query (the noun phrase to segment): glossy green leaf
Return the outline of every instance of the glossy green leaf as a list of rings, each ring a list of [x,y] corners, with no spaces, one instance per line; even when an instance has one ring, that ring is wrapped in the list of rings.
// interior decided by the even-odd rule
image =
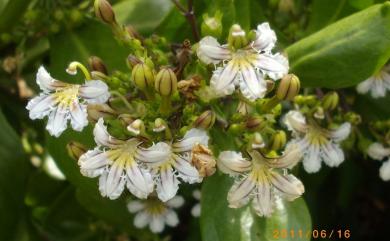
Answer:
[[[269,218],[262,218],[257,216],[252,210],[250,205],[239,209],[229,209],[226,196],[234,180],[226,175],[217,174],[205,180],[202,190],[202,198],[201,202],[202,208],[202,213],[200,221],[201,225],[202,241],[251,241],[284,240],[296,240],[297,236],[293,237],[290,233],[284,238],[284,230],[293,230],[297,235],[301,229],[302,235],[298,240],[310,240],[306,233],[311,231],[311,218],[304,200],[300,198],[292,202],[286,202],[279,199],[276,203],[273,215]]]
[[[23,149],[19,137],[9,124],[0,109],[0,124],[1,128],[0,137],[0,214],[0,240],[5,240],[9,241],[14,240],[21,219],[23,215],[23,206],[25,187],[28,171],[28,163],[23,153]]]
[[[290,61],[291,71],[299,76],[304,87],[316,87],[339,88],[351,86],[355,85],[370,76],[381,68],[390,57],[390,3],[388,2],[383,4],[379,4],[350,16],[339,21],[310,36],[299,41],[286,49]]]
[[[128,0],[126,1],[122,1],[114,5],[114,10],[118,21],[122,24],[130,24],[138,31],[143,34],[150,34],[161,22],[168,13],[172,6],[171,1],[167,0]]]

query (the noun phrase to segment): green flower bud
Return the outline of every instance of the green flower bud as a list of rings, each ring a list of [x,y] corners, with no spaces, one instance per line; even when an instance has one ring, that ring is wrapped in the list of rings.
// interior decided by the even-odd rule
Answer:
[[[109,77],[103,73],[98,71],[92,71],[91,74],[91,78],[94,79],[106,81],[110,78]]]
[[[132,116],[129,114],[120,114],[118,117],[118,118],[123,125],[126,126],[130,125],[134,120]]]
[[[323,97],[321,104],[325,111],[326,110],[334,110],[338,105],[339,101],[339,97],[337,93],[338,92],[333,91],[328,93]]]
[[[133,134],[137,136],[138,135],[143,133],[145,129],[145,127],[144,122],[140,119],[138,119],[134,121],[129,125],[127,126],[127,130]]]
[[[114,25],[117,24],[115,16],[115,14],[110,3],[106,0],[95,0],[94,5],[94,9],[96,17],[100,19],[102,21],[110,25]]]
[[[87,108],[88,120],[95,123],[96,122],[101,118],[114,117],[116,112],[110,106],[106,104],[89,104]]]
[[[174,72],[169,68],[162,68],[158,73],[155,80],[155,89],[161,96],[165,96],[166,97],[171,96],[176,92],[177,88],[177,78]]]
[[[345,114],[345,120],[349,122],[353,125],[357,125],[361,123],[362,119],[360,115],[354,112],[349,112]]]
[[[252,143],[251,147],[254,149],[263,148],[265,145],[264,141],[260,133],[257,132],[256,131],[252,137],[251,143]]]
[[[88,60],[89,65],[92,71],[96,71],[105,74],[103,75],[108,75],[108,72],[106,67],[104,63],[99,57],[95,56],[91,56]]]
[[[240,25],[236,24],[235,24],[231,27],[228,38],[228,43],[231,48],[239,49],[242,48],[247,45],[248,41],[247,41],[245,32],[241,27]]]
[[[84,154],[87,150],[87,149],[84,145],[80,143],[75,141],[72,141],[68,143],[66,147],[67,149],[68,154],[72,159],[77,160],[81,157],[80,156]]]
[[[293,100],[295,96],[299,93],[300,87],[300,83],[299,78],[295,75],[293,74],[289,74],[284,76],[280,82],[280,83],[277,90],[276,95],[279,100]]]
[[[239,134],[243,131],[244,127],[243,125],[239,124],[235,124],[237,123],[230,125],[229,129],[228,130],[229,133],[234,134]]]
[[[141,63],[136,65],[135,65],[132,71],[132,79],[137,87],[142,90],[146,90],[148,88],[152,88],[154,85],[154,74],[152,70],[145,64]]]
[[[216,117],[214,112],[210,110],[208,110],[204,112],[195,120],[194,125],[194,127],[206,129],[206,130],[210,128],[214,125]]]
[[[282,148],[286,143],[287,137],[286,138],[286,133],[284,131],[280,130],[281,131],[276,131],[272,138],[270,145],[270,149],[273,150],[278,150]]]
[[[246,122],[245,123],[245,127],[250,130],[253,131],[258,131],[262,130],[265,126],[266,124],[265,120],[261,117],[257,116],[252,117],[248,118]]]
[[[219,11],[217,11],[213,17],[209,17],[209,15],[208,14],[204,14],[203,17],[203,21],[201,25],[201,32],[202,36],[213,36],[217,38],[218,38],[221,36],[222,32],[222,18],[223,14]]]
[[[160,118],[156,118],[158,119],[155,119],[153,131],[156,132],[161,132],[165,130],[166,130],[167,126],[166,122],[162,119]]]
[[[318,119],[324,119],[325,117],[324,109],[321,107],[317,107],[314,113],[314,117]]]

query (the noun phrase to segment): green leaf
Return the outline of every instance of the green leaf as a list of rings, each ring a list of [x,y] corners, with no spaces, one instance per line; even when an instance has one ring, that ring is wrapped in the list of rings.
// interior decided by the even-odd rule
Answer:
[[[278,201],[275,206],[273,215],[269,218],[263,218],[259,217],[254,213],[249,205],[239,209],[229,209],[226,196],[234,180],[226,175],[217,174],[205,180],[202,190],[202,198],[201,202],[202,208],[202,213],[200,221],[201,225],[201,233],[203,241],[255,241],[259,240],[263,241],[272,240],[296,240],[297,236],[293,237],[289,234],[287,239],[281,237],[283,230],[294,230],[296,235],[302,229],[302,236],[298,240],[311,240],[305,233],[311,231],[311,218],[309,212],[303,199],[300,198],[292,202]],[[277,239],[276,235],[276,231],[280,231]]]
[[[107,66],[108,70],[116,70],[127,71],[126,60],[129,53],[127,49],[119,44],[114,38],[108,26],[96,21],[87,21],[85,25],[79,29],[69,30],[65,31],[58,35],[56,35],[50,39],[50,57],[51,61],[50,66],[50,71],[53,77],[68,80],[74,78],[66,73],[65,70],[70,62],[77,61],[87,65],[88,58],[93,55],[100,57]]]
[[[3,32],[9,31],[18,21],[24,13],[27,8],[29,5],[30,0],[10,0],[6,3],[2,2],[0,5],[0,11],[1,15],[0,22],[0,33]]]
[[[93,139],[92,129],[90,126],[81,133],[69,130],[62,134],[60,138],[55,138],[47,135],[47,147],[50,153],[56,162],[61,171],[65,174],[66,178],[77,188],[76,193],[77,200],[89,211],[96,216],[123,230],[132,231],[132,218],[126,208],[126,203],[124,198],[116,200],[110,200],[101,196],[98,190],[98,178],[92,179],[81,175],[79,167],[76,160],[71,159],[68,154],[65,145],[71,141],[77,141],[86,145],[91,148],[95,145]]]
[[[122,24],[130,24],[138,31],[143,34],[150,34],[161,22],[170,10],[172,6],[171,1],[167,0],[126,0],[118,3],[113,6],[118,22]]]
[[[355,85],[370,76],[381,68],[390,57],[390,3],[388,2],[383,4],[379,4],[350,16],[339,21],[310,36],[299,41],[286,49],[291,65],[291,71],[299,76],[304,87],[316,87],[339,88],[351,86]]]
[[[28,169],[28,163],[23,153],[23,149],[18,136],[9,124],[0,109],[0,124],[1,128],[0,137],[0,214],[0,240],[6,240],[8,241],[13,240],[17,232],[18,226],[23,214],[23,206],[25,187]]]

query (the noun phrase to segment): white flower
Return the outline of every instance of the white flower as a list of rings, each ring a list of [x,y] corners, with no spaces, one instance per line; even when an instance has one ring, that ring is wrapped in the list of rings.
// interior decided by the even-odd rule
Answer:
[[[165,203],[156,198],[150,198],[142,201],[138,200],[130,201],[127,206],[130,213],[136,213],[134,220],[134,226],[138,228],[143,228],[149,225],[149,229],[154,233],[158,233],[163,231],[165,226],[175,227],[179,222],[178,216],[172,208],[177,208],[181,207],[184,203],[184,199],[180,196],[176,196],[170,200]]]
[[[386,95],[386,91],[390,91],[390,65],[386,65],[376,74],[367,79],[359,84],[357,87],[357,91],[362,94],[364,94],[370,92],[372,97],[375,98],[383,97]]]
[[[278,158],[269,158],[265,157],[260,153],[256,151],[252,151],[248,154],[252,157],[250,162],[239,153],[231,151],[223,151],[218,158],[220,163],[223,163],[224,168],[219,170],[225,173],[238,177],[229,192],[228,197],[229,207],[234,208],[239,208],[247,204],[252,200],[252,205],[254,209],[259,216],[270,216],[273,210],[273,206],[275,201],[275,195],[285,198],[291,201],[302,195],[304,191],[304,187],[300,180],[291,174],[283,174],[277,169],[282,168],[286,173],[286,168],[295,164],[300,158],[301,154],[298,147],[291,145],[289,149],[286,149],[285,154]]]
[[[372,158],[376,160],[381,160],[385,158],[389,159],[388,160],[384,162],[380,168],[379,173],[380,177],[385,181],[389,181],[390,179],[390,148],[386,148],[380,143],[374,143],[369,146],[369,147],[367,151],[367,154]]]
[[[145,198],[152,192],[154,187],[152,177],[148,170],[140,166],[135,158],[140,142],[138,139],[134,138],[124,141],[111,136],[104,125],[102,117],[100,118],[96,124],[94,130],[94,138],[98,146],[94,149],[87,152],[80,157],[78,162],[82,174],[88,177],[95,177],[99,176],[99,189],[102,195],[114,199],[118,198],[124,190],[125,185],[132,194],[139,198]]]
[[[159,142],[148,148],[140,150],[137,154],[137,158],[150,166],[157,186],[157,193],[159,198],[164,202],[174,197],[176,194],[179,187],[179,178],[188,183],[192,183],[201,182],[202,179],[197,169],[191,165],[191,152],[193,147],[197,144],[201,144],[207,147],[209,138],[204,130],[193,128],[185,134],[182,140],[172,144],[164,142]]]
[[[197,203],[192,207],[191,211],[191,215],[194,217],[200,217],[201,213],[201,205],[200,201],[201,197],[201,193],[199,189],[193,191],[192,196],[196,199]]]
[[[345,159],[344,154],[339,144],[342,141],[347,138],[351,130],[351,125],[347,122],[342,124],[338,129],[328,130],[322,128],[313,121],[308,123],[303,115],[297,111],[289,111],[284,118],[284,122],[289,130],[292,130],[295,138],[290,142],[293,143],[298,144],[304,154],[303,161],[304,169],[309,173],[319,172],[321,166],[321,162],[324,161],[329,167],[336,167],[342,163]]]
[[[288,73],[288,60],[280,54],[272,54],[271,51],[275,44],[276,40],[276,36],[274,32],[270,27],[268,23],[263,23],[255,30],[256,34],[256,39],[243,48],[236,50],[229,49],[227,45],[220,45],[215,38],[208,36],[203,38],[199,43],[199,47],[197,51],[197,55],[201,61],[207,64],[216,64],[223,63],[222,67],[218,67],[214,72],[211,79],[211,87],[215,90],[216,94],[221,96],[232,94],[238,85],[242,93],[248,100],[253,100],[264,97],[266,90],[266,83],[264,79],[266,75],[272,79],[276,80]]]
[[[86,103],[103,103],[107,101],[110,95],[106,84],[99,80],[91,80],[82,85],[70,84],[53,79],[42,65],[37,72],[36,80],[43,93],[29,101],[26,108],[30,111],[29,115],[31,119],[41,119],[48,115],[48,122],[46,128],[51,135],[58,137],[67,128],[68,120],[70,120],[72,128],[77,131],[81,131],[88,123],[87,116]]]

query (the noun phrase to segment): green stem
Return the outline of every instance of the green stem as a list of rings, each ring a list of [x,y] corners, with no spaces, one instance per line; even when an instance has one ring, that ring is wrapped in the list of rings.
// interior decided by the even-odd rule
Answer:
[[[270,111],[277,105],[281,102],[280,101],[276,96],[276,95],[274,96],[265,103],[262,109],[264,113],[268,113]]]
[[[127,100],[124,96],[117,91],[110,91],[110,94],[117,97],[121,99],[121,100],[129,110],[133,111],[135,109],[132,106]]]
[[[71,71],[77,71],[77,68],[81,70],[84,75],[84,76],[87,81],[92,79],[90,74],[87,68],[82,64],[80,62],[74,61],[69,64],[68,69]]]
[[[161,101],[160,108],[160,112],[164,115],[166,116],[169,115],[172,109],[171,102],[171,100],[170,96],[166,97],[167,96],[162,96]]]

